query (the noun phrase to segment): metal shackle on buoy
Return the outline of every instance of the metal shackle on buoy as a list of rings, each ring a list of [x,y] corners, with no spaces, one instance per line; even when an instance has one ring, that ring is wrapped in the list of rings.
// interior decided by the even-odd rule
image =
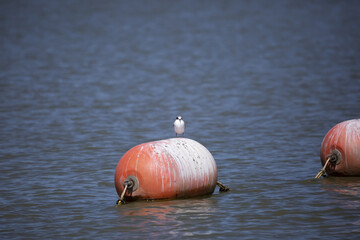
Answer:
[[[344,121],[334,126],[325,136],[322,142],[320,154],[322,165],[325,166],[325,171],[328,175],[349,176],[360,176],[360,119],[354,119],[352,120]]]
[[[115,187],[120,199],[132,200],[141,199],[166,199],[185,198],[211,194],[213,193],[217,182],[217,167],[214,159],[211,153],[202,145],[196,141],[186,138],[173,138],[140,144],[127,151],[119,161],[115,173]]]

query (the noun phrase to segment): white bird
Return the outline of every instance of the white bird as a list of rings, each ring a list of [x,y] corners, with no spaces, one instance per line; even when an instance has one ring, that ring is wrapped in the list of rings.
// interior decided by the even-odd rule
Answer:
[[[178,134],[182,134],[184,136],[185,127],[185,123],[181,116],[178,116],[174,122],[174,130],[176,134],[176,137]]]

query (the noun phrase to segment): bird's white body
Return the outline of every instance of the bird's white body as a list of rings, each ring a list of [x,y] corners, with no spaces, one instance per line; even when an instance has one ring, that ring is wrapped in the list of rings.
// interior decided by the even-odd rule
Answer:
[[[176,134],[177,137],[178,134],[183,135],[184,135],[185,128],[185,124],[184,120],[182,120],[181,116],[178,116],[175,121],[174,124],[174,130]]]

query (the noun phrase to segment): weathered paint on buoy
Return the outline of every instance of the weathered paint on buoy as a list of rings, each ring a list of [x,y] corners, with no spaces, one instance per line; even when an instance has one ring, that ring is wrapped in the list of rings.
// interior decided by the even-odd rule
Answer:
[[[115,186],[119,197],[124,190],[124,183],[130,183],[123,197],[127,200],[146,199],[165,199],[184,198],[212,194],[216,186],[217,178],[217,169],[215,161],[210,152],[201,144],[193,140],[185,138],[173,138],[162,140],[140,144],[127,151],[119,161],[115,173]]]
[[[351,176],[360,176],[360,119],[355,119],[342,122],[334,126],[326,135],[323,140],[320,154],[323,167],[329,157],[333,157],[326,168],[326,172],[328,175]]]

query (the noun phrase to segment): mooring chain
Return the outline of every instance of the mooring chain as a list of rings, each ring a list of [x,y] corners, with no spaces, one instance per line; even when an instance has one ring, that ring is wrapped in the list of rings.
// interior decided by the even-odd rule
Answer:
[[[323,167],[315,177],[315,179],[317,179],[321,177],[322,176],[326,175],[326,174],[325,170],[329,162],[334,162],[332,161],[336,160],[336,156],[335,158],[334,155],[329,155],[327,158],[327,160]]]
[[[128,185],[126,182],[124,185],[124,189],[121,195],[116,204],[116,205],[120,205],[125,204],[125,203],[124,199],[123,201],[125,193],[128,187]]]
[[[219,187],[220,189],[219,190],[220,192],[224,192],[231,191],[231,189],[223,184],[219,181],[216,182],[216,183]]]

